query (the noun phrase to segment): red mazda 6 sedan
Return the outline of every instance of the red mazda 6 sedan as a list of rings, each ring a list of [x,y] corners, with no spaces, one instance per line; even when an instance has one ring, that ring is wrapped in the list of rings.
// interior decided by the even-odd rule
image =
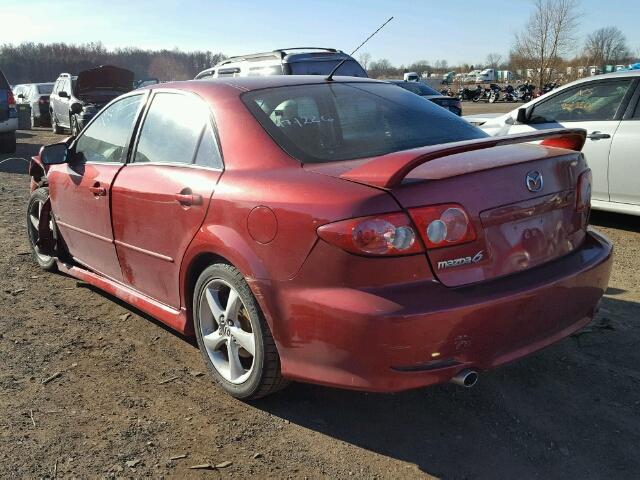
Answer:
[[[32,187],[27,226],[35,259],[42,268],[66,272],[126,301],[186,335],[195,335],[208,370],[227,392],[239,398],[256,398],[277,391],[291,379],[359,390],[391,392],[450,381],[469,386],[476,382],[477,372],[517,359],[571,334],[591,320],[610,277],[612,244],[588,227],[591,173],[580,150],[586,138],[583,130],[556,130],[493,138],[436,105],[396,86],[367,79],[276,76],[221,79],[156,85],[121,96],[106,106],[76,138],[44,147],[31,164]]]

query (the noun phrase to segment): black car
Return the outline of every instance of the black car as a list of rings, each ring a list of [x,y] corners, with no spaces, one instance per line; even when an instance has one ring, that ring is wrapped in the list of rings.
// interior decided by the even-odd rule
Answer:
[[[462,116],[462,106],[459,99],[443,95],[434,89],[423,83],[410,81],[398,80],[389,80],[389,82],[410,91],[427,99],[459,116]]]
[[[54,133],[62,133],[65,128],[71,130],[72,135],[76,136],[88,122],[108,103],[115,98],[132,90],[134,74],[129,70],[113,66],[101,66],[96,68],[83,71],[76,76],[66,73],[61,74],[56,81],[50,97],[51,124]]]

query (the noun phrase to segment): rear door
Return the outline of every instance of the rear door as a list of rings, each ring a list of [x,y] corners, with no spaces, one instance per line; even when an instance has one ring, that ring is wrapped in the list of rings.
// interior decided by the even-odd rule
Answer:
[[[582,150],[593,173],[593,199],[609,202],[609,154],[614,136],[619,126],[624,110],[633,90],[631,77],[587,82],[563,90],[535,104],[531,113],[532,123],[524,125],[518,124],[511,127],[508,133],[518,133],[562,126],[572,128],[584,128],[589,136]]]
[[[146,96],[142,93],[120,99],[101,112],[77,139],[72,147],[75,151],[74,160],[69,163],[51,166],[48,177],[52,207],[57,224],[72,256],[79,262],[96,271],[116,280],[121,280],[122,276],[114,244],[110,211],[110,203],[112,199],[112,182],[125,163],[133,131]]]
[[[112,216],[116,247],[125,282],[137,290],[165,304],[176,308],[180,307],[179,292],[179,272],[182,258],[189,244],[202,224],[215,186],[222,172],[222,164],[207,105],[196,95],[177,92],[158,92],[153,97],[140,130],[132,162],[122,169],[114,184],[112,203]]]
[[[639,85],[633,99],[614,136],[609,157],[609,171],[610,201],[640,206],[640,183],[635,174],[640,168],[640,157],[639,153],[640,141],[640,87]]]

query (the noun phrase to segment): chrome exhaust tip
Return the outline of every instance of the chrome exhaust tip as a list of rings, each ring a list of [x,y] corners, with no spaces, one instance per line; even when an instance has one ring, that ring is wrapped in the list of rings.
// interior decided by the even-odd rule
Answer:
[[[474,370],[468,369],[464,369],[451,378],[451,382],[457,385],[468,388],[473,387],[477,383],[479,376],[478,372]]]

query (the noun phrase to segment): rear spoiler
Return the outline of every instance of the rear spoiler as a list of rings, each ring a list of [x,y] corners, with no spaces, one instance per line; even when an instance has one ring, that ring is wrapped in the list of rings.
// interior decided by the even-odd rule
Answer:
[[[388,154],[363,163],[340,175],[341,178],[388,189],[399,186],[407,175],[418,166],[436,159],[456,154],[501,146],[542,140],[542,145],[580,151],[586,140],[586,130],[577,128],[571,129],[558,128],[533,132],[494,137],[450,143],[419,148]]]

